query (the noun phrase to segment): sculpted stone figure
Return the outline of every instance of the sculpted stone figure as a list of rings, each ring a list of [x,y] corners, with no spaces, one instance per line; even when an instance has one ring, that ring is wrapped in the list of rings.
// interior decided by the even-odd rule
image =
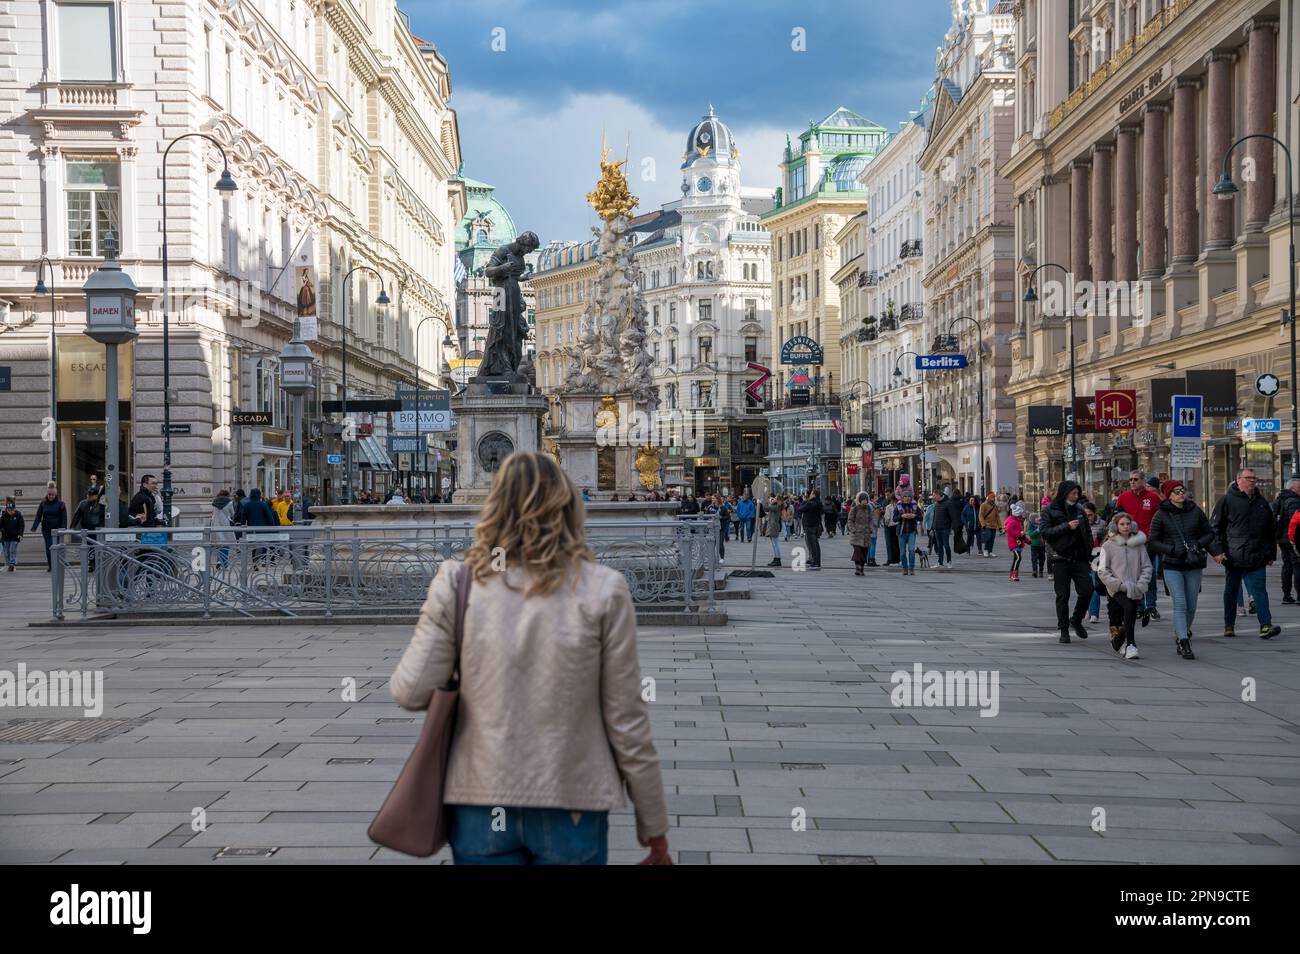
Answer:
[[[532,277],[524,257],[539,247],[539,239],[535,233],[526,230],[513,242],[500,246],[493,254],[483,271],[496,289],[493,308],[489,320],[489,332],[477,378],[504,378],[514,381],[519,380],[519,369],[523,354],[523,344],[529,332],[521,283]]]

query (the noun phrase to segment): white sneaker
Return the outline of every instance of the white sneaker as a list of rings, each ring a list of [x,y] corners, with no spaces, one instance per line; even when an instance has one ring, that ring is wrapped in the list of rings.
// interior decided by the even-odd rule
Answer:
[[[1140,658],[1136,645],[1132,644],[1127,644],[1124,654],[1124,658],[1130,660],[1135,660]]]
[[[1095,624],[1099,622],[1099,617],[1091,615],[1087,617],[1087,622]]]

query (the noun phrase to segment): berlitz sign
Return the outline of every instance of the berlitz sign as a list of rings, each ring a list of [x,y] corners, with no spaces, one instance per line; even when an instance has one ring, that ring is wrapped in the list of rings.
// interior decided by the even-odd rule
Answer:
[[[916,355],[916,370],[938,370],[959,369],[967,367],[967,358],[963,355]]]

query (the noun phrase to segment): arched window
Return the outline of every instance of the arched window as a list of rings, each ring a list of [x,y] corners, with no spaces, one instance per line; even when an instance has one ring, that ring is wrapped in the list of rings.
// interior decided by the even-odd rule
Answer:
[[[484,229],[478,230],[476,242],[478,244],[486,244],[488,240],[488,232]]]

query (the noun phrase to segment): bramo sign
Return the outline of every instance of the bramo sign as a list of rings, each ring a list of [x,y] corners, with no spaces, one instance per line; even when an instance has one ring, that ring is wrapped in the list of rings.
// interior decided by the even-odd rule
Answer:
[[[915,368],[922,371],[960,369],[967,367],[967,358],[963,355],[940,354],[942,355],[916,355],[915,360]]]

